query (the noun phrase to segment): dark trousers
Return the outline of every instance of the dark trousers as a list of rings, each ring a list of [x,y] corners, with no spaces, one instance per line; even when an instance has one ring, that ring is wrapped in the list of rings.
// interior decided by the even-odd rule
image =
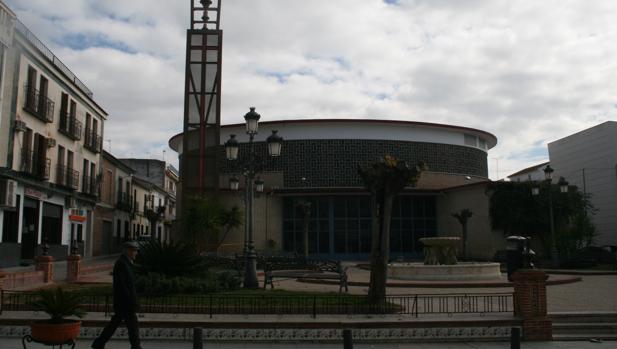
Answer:
[[[129,313],[125,312],[116,312],[112,317],[107,325],[93,343],[91,348],[102,349],[112,336],[122,321],[124,321],[128,330],[129,340],[131,345],[131,349],[141,349],[139,334],[137,315],[133,312]]]

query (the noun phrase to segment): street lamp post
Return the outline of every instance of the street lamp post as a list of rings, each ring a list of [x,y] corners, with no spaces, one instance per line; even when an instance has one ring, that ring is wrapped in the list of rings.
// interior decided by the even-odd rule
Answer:
[[[552,196],[552,173],[555,171],[548,164],[544,169],[545,179],[548,184],[549,215],[550,224],[551,244],[551,263],[552,267],[559,267],[560,263],[558,251],[556,246],[556,242],[554,220],[554,214]],[[561,193],[566,193],[568,190],[568,182],[561,176],[558,183]],[[539,189],[534,187],[532,190],[532,195],[539,195]]]
[[[256,267],[256,253],[254,243],[254,212],[253,208],[254,200],[254,191],[263,192],[264,188],[264,182],[257,176],[261,171],[263,167],[262,159],[255,154],[254,138],[258,131],[258,122],[260,118],[259,114],[255,112],[255,108],[251,106],[250,110],[244,117],[246,121],[246,132],[249,136],[248,160],[240,163],[245,180],[245,209],[246,215],[244,248],[245,268],[243,288],[259,288]],[[273,130],[271,135],[267,138],[268,152],[269,156],[274,157],[280,156],[283,138],[277,135],[277,131]],[[235,135],[231,135],[229,140],[225,144],[226,158],[232,162],[238,159],[239,145]],[[238,190],[239,186],[239,179],[235,175],[231,177],[229,182],[231,190]]]

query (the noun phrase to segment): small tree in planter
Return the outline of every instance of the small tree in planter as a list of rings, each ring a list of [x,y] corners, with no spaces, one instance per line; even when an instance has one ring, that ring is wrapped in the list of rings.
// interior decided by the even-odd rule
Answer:
[[[33,303],[33,307],[37,310],[47,313],[51,318],[47,320],[38,320],[31,323],[31,336],[35,341],[43,343],[57,345],[73,341],[78,336],[80,331],[81,321],[67,318],[73,316],[80,318],[87,314],[80,306],[81,299],[77,294],[64,291],[59,287],[54,289],[42,290],[38,293],[39,299]]]

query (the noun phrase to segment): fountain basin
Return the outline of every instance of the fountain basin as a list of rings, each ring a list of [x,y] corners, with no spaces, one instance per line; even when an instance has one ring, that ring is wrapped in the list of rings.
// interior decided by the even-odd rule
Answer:
[[[388,277],[393,279],[412,280],[435,281],[451,281],[474,280],[494,280],[502,278],[499,263],[465,262],[460,262],[454,265],[426,265],[422,263],[395,263],[388,264]]]

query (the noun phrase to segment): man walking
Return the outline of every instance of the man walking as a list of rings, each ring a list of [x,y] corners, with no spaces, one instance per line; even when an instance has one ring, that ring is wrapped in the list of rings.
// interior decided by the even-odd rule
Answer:
[[[141,349],[139,335],[138,323],[136,313],[138,306],[132,266],[134,260],[139,250],[139,246],[136,242],[128,241],[123,244],[123,253],[115,263],[113,270],[113,298],[114,314],[110,320],[109,324],[105,327],[99,337],[94,340],[91,348],[98,349],[103,349],[122,321],[126,324],[128,331],[131,349]]]

